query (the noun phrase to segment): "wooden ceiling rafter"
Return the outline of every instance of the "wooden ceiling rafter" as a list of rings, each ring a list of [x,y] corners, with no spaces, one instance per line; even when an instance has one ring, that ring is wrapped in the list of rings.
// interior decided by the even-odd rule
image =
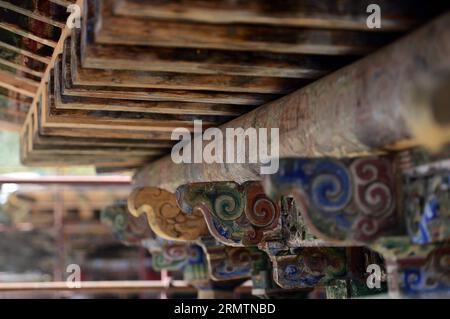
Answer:
[[[3,0],[0,0],[0,8],[3,8],[20,14],[39,21],[52,25],[61,29],[65,28],[64,27],[64,23],[60,22],[56,20],[51,17],[46,16],[39,12],[31,11]]]
[[[57,46],[56,36],[62,35],[61,31],[66,26],[64,22],[68,15],[63,8],[57,8],[55,4],[46,0],[28,1],[21,3],[9,0],[0,0],[0,8],[3,18],[0,24],[0,30],[5,37],[0,40],[0,87],[10,91],[2,100],[3,106],[20,110],[24,107],[30,110],[33,103],[29,99],[35,100],[40,86],[46,77],[46,71],[52,60],[51,54]],[[23,124],[27,113],[23,113],[18,118],[11,120],[15,123]],[[16,94],[28,97],[28,99],[14,99]],[[7,113],[5,108],[4,116]]]

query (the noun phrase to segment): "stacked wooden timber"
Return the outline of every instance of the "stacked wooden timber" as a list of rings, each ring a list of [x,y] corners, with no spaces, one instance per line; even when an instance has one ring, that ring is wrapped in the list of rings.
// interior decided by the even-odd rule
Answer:
[[[61,35],[68,15],[64,6],[58,5],[57,1],[41,0],[27,0],[23,1],[9,0],[0,0],[0,124],[2,129],[11,129],[20,130],[29,108],[35,97],[40,83],[44,76],[45,71],[50,62],[55,46]]]
[[[57,42],[55,37],[51,43],[56,49],[42,80],[22,130],[21,143],[21,161],[27,165],[69,165],[92,164],[105,170],[134,168],[168,153],[172,144],[171,131],[179,126],[193,131],[193,120],[203,120],[203,128],[218,126],[255,108],[289,93],[380,48],[441,12],[441,6],[437,2],[407,1],[382,1],[382,29],[369,29],[366,23],[370,1],[230,1],[203,1],[193,0],[171,1],[93,0],[76,2],[81,8],[81,28],[65,29]],[[69,6],[69,1],[50,1]]]

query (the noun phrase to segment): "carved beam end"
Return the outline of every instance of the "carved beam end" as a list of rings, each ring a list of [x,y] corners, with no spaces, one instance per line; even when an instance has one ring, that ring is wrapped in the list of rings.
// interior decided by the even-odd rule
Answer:
[[[263,189],[259,182],[247,182],[241,185],[233,182],[214,182],[212,183],[197,183],[181,186],[176,190],[178,204],[184,212],[191,214],[200,213],[204,216],[211,234],[219,241],[230,246],[256,246],[261,240],[265,231],[272,229],[278,225],[280,212],[279,205],[265,196]]]
[[[382,236],[396,233],[399,228],[399,219],[396,214],[395,185],[393,166],[390,160],[380,157],[367,157],[369,158],[346,159],[319,158],[315,159],[281,159],[279,173],[272,175],[266,175],[264,182],[265,189],[270,198],[276,199],[282,196],[293,196],[305,223],[313,235],[326,241],[340,243],[344,242],[360,244],[370,242]]]
[[[208,233],[206,224],[201,214],[196,214],[186,215],[178,208],[175,195],[162,189],[153,187],[142,187],[134,190],[128,200],[128,208],[131,214],[137,217],[143,214],[147,215],[148,222],[153,231],[161,238],[169,240],[190,241],[195,240],[201,236]]]

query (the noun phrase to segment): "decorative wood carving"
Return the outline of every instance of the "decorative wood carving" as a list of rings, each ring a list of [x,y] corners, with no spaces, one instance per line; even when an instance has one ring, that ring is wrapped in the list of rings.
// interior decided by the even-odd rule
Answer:
[[[379,294],[385,294],[387,291],[387,286],[385,280],[380,284],[380,288],[375,287],[373,288],[369,288],[365,280],[351,279],[341,279],[336,281],[332,284],[326,286],[326,299],[346,299],[360,297],[369,296],[373,296]]]
[[[243,247],[228,247],[219,243],[212,237],[208,236],[205,220],[200,210],[185,214],[176,206],[175,195],[160,189],[145,188],[136,190],[129,197],[129,208],[132,215],[139,216],[144,213],[148,218],[150,225],[157,235],[163,238],[177,241],[179,243],[147,243],[157,248],[152,250],[154,258],[154,269],[180,269],[184,267],[185,277],[200,284],[205,280],[204,272],[207,270],[208,277],[214,281],[224,281],[250,279],[252,275],[253,264],[263,254],[255,249],[251,250]],[[179,241],[195,242],[201,245],[203,251],[200,255],[192,244],[187,245]],[[194,256],[202,256],[194,259],[199,262],[191,262],[190,253]]]
[[[450,215],[450,171],[448,165],[448,150],[445,157],[441,154],[431,157],[429,153],[419,150],[414,150],[402,157],[403,168],[402,197],[403,208],[408,232],[403,236],[387,237],[381,238],[371,245],[384,256],[388,268],[389,284],[389,292],[395,297],[407,296],[411,297],[430,296],[438,297],[448,295],[450,288],[450,248],[448,240],[450,233],[449,219]]]
[[[449,294],[450,290],[450,246],[449,241],[438,243],[419,245],[410,243],[410,238],[405,237],[385,238],[373,246],[385,257],[387,267],[389,292],[392,297],[400,297],[404,296],[415,297],[444,296]]]
[[[128,208],[131,214],[136,217],[142,214],[146,214],[150,226],[155,233],[161,238],[169,240],[190,241],[195,240],[201,236],[208,234],[207,226],[201,212],[194,212],[191,214],[185,214],[178,208],[175,195],[169,192],[159,188],[149,187],[135,189],[130,196],[128,202]]]
[[[122,242],[128,245],[136,245],[145,247],[152,254],[152,268],[156,271],[167,270],[171,271],[182,270],[187,280],[192,280],[196,282],[203,280],[208,280],[207,262],[201,247],[197,245],[180,242],[173,242],[159,238],[153,232],[149,226],[146,214],[142,214],[137,217],[129,214],[126,201],[117,201],[113,205],[109,206],[102,211],[101,216],[102,222],[112,227],[115,237]]]
[[[146,216],[142,215],[135,217],[128,213],[127,204],[125,200],[121,201],[118,201],[102,210],[100,218],[103,223],[111,227],[116,238],[125,244],[130,245],[142,245],[145,240],[155,238],[155,235],[148,225]]]
[[[200,285],[211,280],[209,278],[208,267],[206,257],[201,247],[197,245],[190,245],[189,253],[189,257],[187,263],[184,268],[183,273],[184,279],[195,285]]]
[[[267,299],[272,298],[289,298],[300,299],[307,298],[308,294],[313,290],[310,288],[291,288],[293,289],[281,288],[273,279],[273,272],[272,268],[271,263],[267,255],[263,255],[257,261],[253,263],[252,290],[252,294],[258,297]]]
[[[332,283],[335,279],[344,278],[347,274],[347,267],[345,249],[341,248],[321,247],[309,247],[297,248],[289,250],[276,250],[273,246],[267,250],[273,267],[273,278],[278,285],[283,288],[310,288],[319,285],[326,285]]]
[[[262,187],[259,182],[247,182],[241,185],[233,182],[216,182],[214,183],[195,183],[181,186],[176,190],[178,204],[184,212],[190,215],[194,215],[199,213],[203,214],[208,226],[209,231],[216,239],[225,244],[231,246],[256,246],[261,240],[265,231],[271,230],[277,226],[279,221],[279,206],[274,202],[266,197]]]
[[[176,191],[178,204],[188,215],[198,210],[204,215],[211,233],[218,240],[222,243],[237,248],[245,245],[256,246],[266,252],[272,264],[273,278],[277,285],[285,289],[309,289],[319,285],[324,286],[331,283],[340,278],[347,278],[347,256],[345,248],[338,248],[329,243],[316,239],[308,230],[299,211],[291,198],[284,198],[280,203],[270,200],[263,194],[261,185],[257,182],[248,182],[241,185],[233,182],[214,182],[210,183],[198,183],[180,186]],[[229,248],[217,247],[216,243],[214,249],[207,250],[211,272],[217,271],[211,260],[218,256],[220,265],[227,265],[228,272],[226,276],[236,276],[236,267],[232,265],[229,252],[234,251]],[[356,271],[353,275],[354,280],[363,278],[364,269]],[[257,278],[263,279],[263,270],[254,273]],[[266,222],[257,224],[253,215]],[[255,258],[253,268],[262,259]],[[210,276],[217,279],[217,273]],[[245,255],[252,255],[247,251]]]
[[[152,268],[157,271],[164,270],[180,270],[187,265],[190,254],[190,247],[184,244],[176,243],[171,244],[169,243],[164,243],[159,247],[161,248],[151,251],[152,255]]]
[[[219,242],[213,236],[205,236],[198,240],[198,242],[203,249],[207,257],[209,273],[212,280],[219,281],[245,279],[250,279],[253,273],[254,263],[258,263],[263,256],[264,253],[255,248],[237,247],[233,247],[227,246]]]
[[[403,192],[404,190],[403,200],[406,220],[409,234],[412,243],[417,244],[424,244],[446,240],[450,237],[450,169],[446,169],[441,167],[436,169],[426,167],[422,173],[418,174],[405,174]]]
[[[441,293],[448,294],[450,290],[450,246],[448,245],[435,245],[430,247],[431,251],[427,254],[424,254],[424,249],[422,254],[411,257],[409,256],[398,260],[397,265],[397,273],[400,293],[406,295],[411,295]]]
[[[336,243],[331,244],[315,237],[309,230],[303,219],[302,215],[297,206],[294,199],[291,197],[282,196],[279,203],[281,209],[280,212],[280,221],[278,226],[272,230],[266,232],[264,237],[259,246],[265,249],[274,243],[275,247],[283,247],[286,249],[300,247],[321,247],[340,246],[335,244]]]
[[[267,194],[272,198],[279,198],[283,195],[290,195],[294,197],[306,225],[313,235],[328,242],[358,244],[371,242],[381,236],[398,233],[399,222],[396,214],[395,187],[392,163],[386,158],[375,157],[353,159],[343,159],[339,160],[330,158],[310,159],[281,159],[279,173],[272,175],[267,175],[264,184]]]
[[[353,291],[351,295],[377,293],[381,291],[365,291],[358,289],[365,281],[367,264],[374,260],[378,262],[380,259],[379,255],[361,247],[348,248],[338,247],[334,244],[317,239],[309,232],[293,199],[288,197],[282,197],[280,202],[281,212],[281,226],[267,234],[258,247],[267,253],[272,263],[274,280],[283,288],[311,288],[317,286],[336,286],[338,282],[344,280],[347,286]],[[298,271],[299,265],[306,265],[302,258],[311,259],[307,256],[323,256],[323,260],[329,260],[333,261],[334,268],[324,263],[318,265],[314,272]]]

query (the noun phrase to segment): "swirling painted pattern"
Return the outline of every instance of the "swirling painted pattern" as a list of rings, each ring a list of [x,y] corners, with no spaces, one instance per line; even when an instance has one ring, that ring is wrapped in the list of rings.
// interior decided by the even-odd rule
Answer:
[[[334,212],[342,210],[348,203],[352,196],[351,181],[350,175],[346,167],[337,161],[331,160],[320,160],[316,161],[312,161],[305,165],[303,167],[305,171],[310,173],[309,180],[305,180],[310,186],[309,194],[311,199],[318,208],[325,211]]]
[[[214,212],[220,219],[225,220],[235,220],[240,217],[243,211],[242,206],[241,199],[231,194],[221,194],[215,198],[214,203]]]
[[[371,242],[383,234],[392,235],[401,231],[395,215],[394,181],[392,163],[388,159],[380,157],[354,158],[341,159],[325,158],[315,159],[286,159],[280,160],[280,171],[277,175],[267,176],[264,184],[276,199],[288,195],[293,196],[305,223],[311,233],[318,238],[328,241],[362,243]]]
[[[393,212],[393,175],[390,169],[390,164],[386,161],[388,160],[368,158],[355,160],[350,167],[354,177],[354,182],[356,190],[355,195],[355,200],[358,205],[358,208],[365,214],[370,216],[377,217],[388,215]]]

